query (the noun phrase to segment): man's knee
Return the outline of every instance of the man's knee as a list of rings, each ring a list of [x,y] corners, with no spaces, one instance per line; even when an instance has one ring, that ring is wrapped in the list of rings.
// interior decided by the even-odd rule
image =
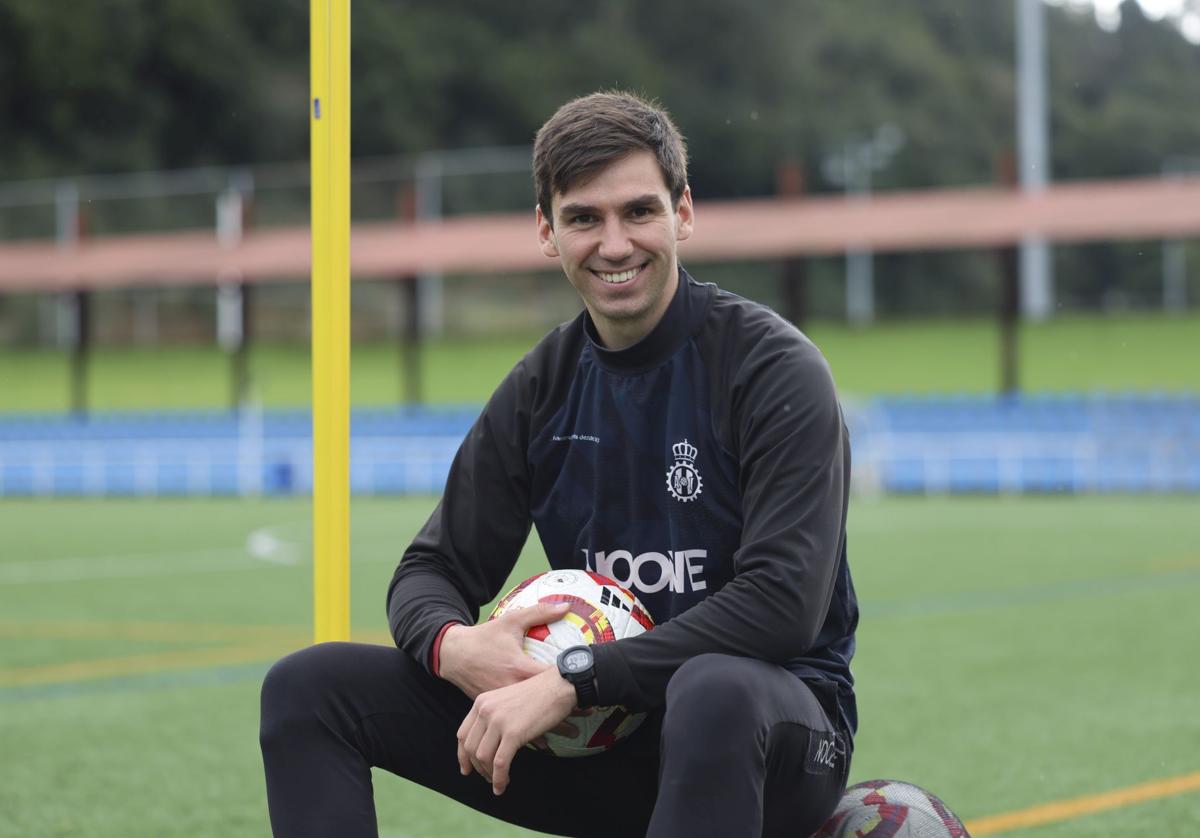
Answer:
[[[349,644],[327,643],[308,647],[292,653],[277,661],[266,674],[261,689],[260,741],[264,748],[300,727],[327,717],[343,678],[338,677],[346,664],[346,652]]]
[[[733,733],[750,735],[760,725],[755,716],[755,683],[745,670],[748,660],[720,654],[704,654],[688,660],[677,671],[668,684],[663,732],[685,732],[692,736],[710,733]]]

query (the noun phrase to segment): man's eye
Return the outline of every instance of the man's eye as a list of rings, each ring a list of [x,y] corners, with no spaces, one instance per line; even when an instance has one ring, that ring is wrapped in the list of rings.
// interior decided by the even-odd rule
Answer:
[[[648,207],[642,206],[633,208],[631,212],[632,216],[636,218],[644,218],[652,215],[652,210]]]
[[[570,217],[570,223],[575,224],[586,224],[591,223],[595,220],[595,216],[590,214],[578,214]]]

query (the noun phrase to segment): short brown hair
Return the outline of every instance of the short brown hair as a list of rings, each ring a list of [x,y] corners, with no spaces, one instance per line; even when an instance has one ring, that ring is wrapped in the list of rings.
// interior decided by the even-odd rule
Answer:
[[[685,141],[667,113],[657,104],[625,91],[615,90],[595,93],[566,102],[538,131],[534,146],[533,163],[536,197],[544,215],[553,225],[551,201],[553,195],[593,176],[612,161],[633,151],[648,150],[654,154],[671,196],[673,206],[677,206],[687,184],[687,154]]]

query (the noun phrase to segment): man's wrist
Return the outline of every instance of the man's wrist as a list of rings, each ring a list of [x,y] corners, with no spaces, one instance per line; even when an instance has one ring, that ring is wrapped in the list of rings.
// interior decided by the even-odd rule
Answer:
[[[562,678],[555,668],[550,667],[543,674],[547,681],[552,684],[556,699],[561,705],[569,710],[576,708],[577,704],[577,695],[574,685]]]
[[[458,621],[451,621],[443,625],[435,638],[430,655],[430,670],[434,676],[440,678],[441,676],[443,646],[447,635],[453,628],[464,625]]]
[[[576,695],[576,705],[582,709],[587,709],[598,705],[598,693],[592,646],[584,644],[571,647],[560,652],[557,659],[557,669],[562,679],[571,685]]]

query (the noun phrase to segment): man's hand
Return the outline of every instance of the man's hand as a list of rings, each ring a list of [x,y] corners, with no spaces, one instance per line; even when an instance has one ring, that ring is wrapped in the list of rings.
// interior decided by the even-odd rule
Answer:
[[[556,668],[548,667],[535,676],[511,685],[479,695],[457,733],[459,770],[466,777],[472,769],[491,782],[495,796],[503,794],[509,784],[509,770],[518,749],[563,723],[575,705],[576,695],[574,687],[560,676]]]
[[[533,626],[555,622],[568,612],[569,603],[539,604],[506,612],[496,619],[473,626],[451,626],[443,636],[439,653],[439,676],[452,683],[473,699],[486,692],[511,685],[536,675],[547,666],[523,653],[522,642],[526,630]]]

